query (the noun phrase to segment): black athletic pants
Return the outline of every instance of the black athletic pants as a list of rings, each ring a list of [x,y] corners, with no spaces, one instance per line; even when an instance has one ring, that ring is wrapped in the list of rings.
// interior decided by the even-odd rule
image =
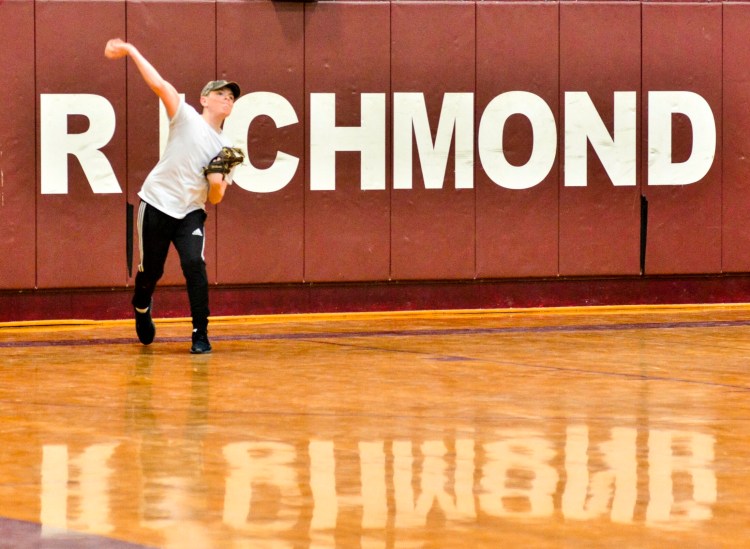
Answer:
[[[138,212],[138,232],[140,247],[141,260],[135,280],[135,287],[132,303],[135,308],[145,308],[149,306],[157,283],[163,274],[170,244],[174,244],[179,256],[182,269],[187,285],[193,328],[200,330],[207,330],[209,312],[208,301],[208,283],[205,260],[203,255],[205,239],[204,223],[207,215],[203,210],[193,211],[183,219],[176,219],[158,210],[145,202],[141,202]]]

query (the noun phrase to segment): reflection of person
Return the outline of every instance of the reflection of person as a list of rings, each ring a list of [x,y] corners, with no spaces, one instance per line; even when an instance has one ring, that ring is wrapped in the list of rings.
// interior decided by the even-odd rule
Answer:
[[[186,405],[186,417],[179,413],[161,414],[156,411],[162,404],[159,394],[166,388],[173,388],[175,382],[171,375],[164,381],[161,377],[161,363],[155,353],[143,352],[136,355],[134,364],[130,367],[126,382],[125,431],[130,439],[137,442],[134,460],[123,462],[124,468],[121,472],[125,476],[132,476],[136,471],[140,482],[140,519],[147,527],[160,529],[162,533],[180,547],[196,547],[195,540],[185,540],[195,529],[190,528],[192,516],[184,515],[185,507],[174,504],[175,498],[196,501],[203,497],[207,490],[205,466],[203,462],[208,424],[209,380],[209,357],[198,356],[190,359],[191,373],[188,384],[180,385],[180,397]]]
[[[132,44],[116,39],[107,42],[105,54],[110,60],[130,56],[146,83],[162,101],[170,121],[169,138],[163,156],[147,177],[139,193],[138,230],[141,258],[136,277],[133,301],[137,336],[144,345],[150,344],[155,336],[155,326],[152,319],[153,291],[162,275],[170,244],[173,243],[179,255],[189,297],[193,327],[191,353],[206,353],[211,351],[207,333],[209,312],[208,301],[208,281],[203,253],[205,240],[204,222],[206,218],[205,203],[207,198],[213,205],[221,202],[232,174],[211,174],[207,180],[202,171],[222,149],[231,145],[222,132],[222,125],[240,94],[237,83],[224,80],[210,81],[201,91],[202,114],[182,100],[173,85],[166,81]]]

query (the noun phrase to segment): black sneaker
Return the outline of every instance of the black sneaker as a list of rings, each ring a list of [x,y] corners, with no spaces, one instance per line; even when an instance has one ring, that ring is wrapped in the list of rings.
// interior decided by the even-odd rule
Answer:
[[[144,314],[135,310],[135,325],[138,338],[143,345],[148,345],[152,343],[155,337],[156,328],[151,315],[153,300]]]
[[[190,352],[193,354],[201,354],[210,353],[212,349],[211,345],[208,339],[207,332],[204,330],[200,330],[194,329],[192,335],[192,346]]]

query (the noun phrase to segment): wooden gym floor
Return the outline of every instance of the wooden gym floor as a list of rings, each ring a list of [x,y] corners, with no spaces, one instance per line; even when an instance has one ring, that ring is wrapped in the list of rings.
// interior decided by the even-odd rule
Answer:
[[[192,548],[547,548],[711,548],[750,547],[750,306],[664,306],[255,317],[211,320],[212,355],[189,355],[189,325],[183,321],[159,321],[155,344],[143,348],[135,338],[131,321],[45,325],[0,325],[0,547]]]

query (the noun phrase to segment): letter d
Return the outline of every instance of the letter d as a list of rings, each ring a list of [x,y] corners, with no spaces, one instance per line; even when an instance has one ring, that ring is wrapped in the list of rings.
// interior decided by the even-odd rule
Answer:
[[[716,142],[716,129],[714,117],[710,106],[705,99],[696,93],[685,91],[653,91],[649,93],[648,108],[648,185],[687,185],[698,181],[704,177],[711,167],[715,156]],[[672,116],[675,112],[689,117],[692,125],[693,143],[691,154],[686,161],[679,163],[672,163]]]

